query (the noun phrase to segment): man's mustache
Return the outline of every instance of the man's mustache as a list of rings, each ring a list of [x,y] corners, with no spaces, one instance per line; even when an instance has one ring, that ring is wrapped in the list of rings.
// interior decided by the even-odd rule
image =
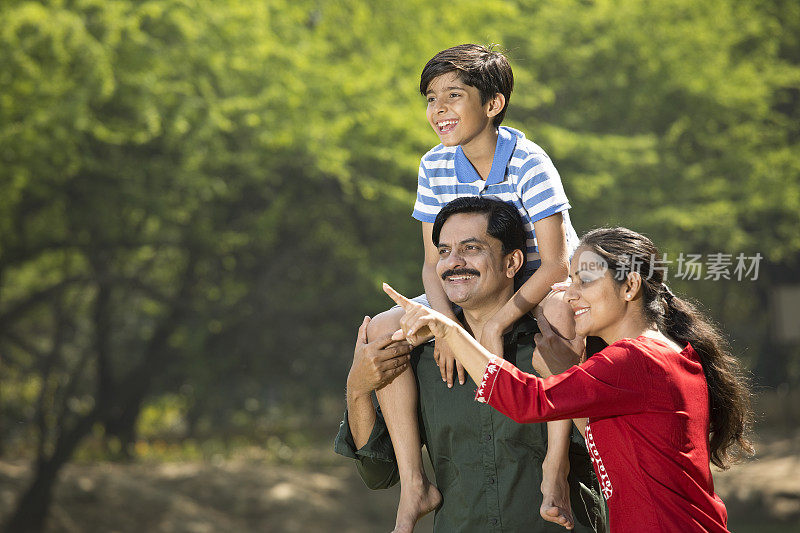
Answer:
[[[441,279],[444,281],[448,277],[452,276],[465,275],[469,275],[480,276],[480,272],[473,269],[464,268],[462,269],[453,269],[445,271],[441,276]]]

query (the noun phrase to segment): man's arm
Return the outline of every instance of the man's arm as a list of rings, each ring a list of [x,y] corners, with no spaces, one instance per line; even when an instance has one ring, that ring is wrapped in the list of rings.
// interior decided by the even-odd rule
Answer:
[[[357,448],[363,447],[367,442],[374,426],[376,418],[371,396],[372,392],[383,387],[408,368],[410,359],[409,353],[412,347],[406,342],[392,341],[391,335],[368,343],[366,332],[370,319],[366,316],[359,329],[352,366],[348,375],[346,397],[350,429]]]
[[[366,445],[373,430],[377,419],[371,396],[369,395],[360,396],[351,394],[348,388],[346,403],[347,403],[348,423],[350,432],[356,449],[361,449]]]
[[[346,411],[334,443],[334,451],[340,455],[355,460],[358,473],[367,487],[373,490],[380,489],[385,489],[395,485],[399,480],[399,472],[389,434],[381,413],[378,408],[374,427],[367,443],[361,449],[355,446],[349,424],[349,417]]]
[[[397,467],[389,434],[382,417],[376,410],[372,402],[371,392],[386,385],[409,366],[411,346],[405,342],[395,342],[388,337],[367,343],[366,330],[370,318],[366,316],[359,330],[352,364],[347,381],[347,410],[335,442],[335,452],[358,461],[358,471],[367,486],[372,489],[387,488],[398,481]]]

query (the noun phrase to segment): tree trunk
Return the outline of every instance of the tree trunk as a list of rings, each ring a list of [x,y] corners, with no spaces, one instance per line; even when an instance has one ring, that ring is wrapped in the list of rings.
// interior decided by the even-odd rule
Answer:
[[[48,509],[51,503],[53,490],[58,473],[62,465],[58,465],[52,462],[47,462],[40,465],[37,469],[33,483],[20,499],[14,513],[4,527],[6,533],[38,533],[43,532]]]
[[[3,526],[3,532],[8,533],[42,533],[52,500],[53,490],[59,473],[64,465],[68,462],[77,446],[90,431],[97,419],[97,411],[93,411],[79,420],[75,427],[59,439],[52,456],[37,462],[35,475],[31,485],[18,500],[15,511]]]
[[[2,531],[8,533],[42,533],[52,499],[53,489],[61,468],[67,463],[80,443],[90,432],[95,423],[107,420],[110,412],[132,413],[134,422],[154,376],[161,372],[169,362],[167,345],[169,338],[189,308],[185,303],[189,301],[190,291],[194,281],[193,277],[194,259],[190,256],[185,276],[170,313],[154,332],[139,364],[116,383],[123,384],[114,389],[114,394],[109,394],[101,385],[96,389],[97,395],[108,394],[103,402],[96,401],[95,407],[91,412],[77,420],[75,426],[59,435],[52,455],[48,458],[39,458],[33,482],[20,498],[13,514],[3,526]],[[106,377],[98,375],[101,382]],[[103,345],[95,345],[103,349]]]
[[[130,402],[117,412],[117,416],[113,417],[107,417],[103,424],[105,428],[105,436],[107,443],[112,439],[118,439],[121,448],[117,451],[106,448],[110,457],[116,461],[130,461],[133,457],[133,447],[137,438],[136,429],[136,425],[141,409],[143,399],[134,396]]]

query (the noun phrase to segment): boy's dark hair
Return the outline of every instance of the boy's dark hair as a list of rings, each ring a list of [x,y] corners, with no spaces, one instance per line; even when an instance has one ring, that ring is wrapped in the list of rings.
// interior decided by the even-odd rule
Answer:
[[[463,44],[438,52],[424,67],[421,75],[420,86],[421,95],[425,96],[431,81],[438,76],[451,72],[457,72],[462,82],[466,84],[477,88],[481,97],[481,105],[485,104],[499,92],[505,97],[505,106],[493,120],[494,126],[499,126],[502,122],[510,101],[511,93],[513,89],[513,73],[506,57],[501,53],[481,45],[473,44]]]
[[[526,235],[521,217],[517,209],[512,205],[495,198],[487,197],[460,197],[448,203],[439,211],[433,224],[432,233],[432,242],[438,247],[442,227],[448,218],[456,214],[477,213],[486,215],[488,220],[487,227],[487,233],[501,242],[503,247],[503,253],[508,254],[517,249],[521,250],[523,255],[523,263],[519,273],[524,269],[526,256]]]

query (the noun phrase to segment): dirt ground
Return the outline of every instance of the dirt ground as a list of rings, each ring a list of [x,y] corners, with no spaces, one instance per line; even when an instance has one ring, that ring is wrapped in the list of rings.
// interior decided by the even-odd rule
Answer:
[[[48,533],[100,532],[138,533],[145,532],[185,533],[238,532],[338,532],[369,533],[391,531],[398,490],[370,491],[363,485],[349,461],[337,459],[328,449],[319,449],[319,461],[300,466],[249,460],[218,461],[214,464],[196,462],[147,464],[73,464],[66,468],[57,487],[55,502],[48,525]],[[757,459],[715,475],[717,491],[726,503],[730,516],[730,530],[738,532],[800,532],[800,434],[778,437],[762,436]],[[10,512],[16,495],[29,479],[29,468],[24,462],[0,461],[0,518]],[[432,531],[432,518],[426,518],[416,529],[420,532]]]

